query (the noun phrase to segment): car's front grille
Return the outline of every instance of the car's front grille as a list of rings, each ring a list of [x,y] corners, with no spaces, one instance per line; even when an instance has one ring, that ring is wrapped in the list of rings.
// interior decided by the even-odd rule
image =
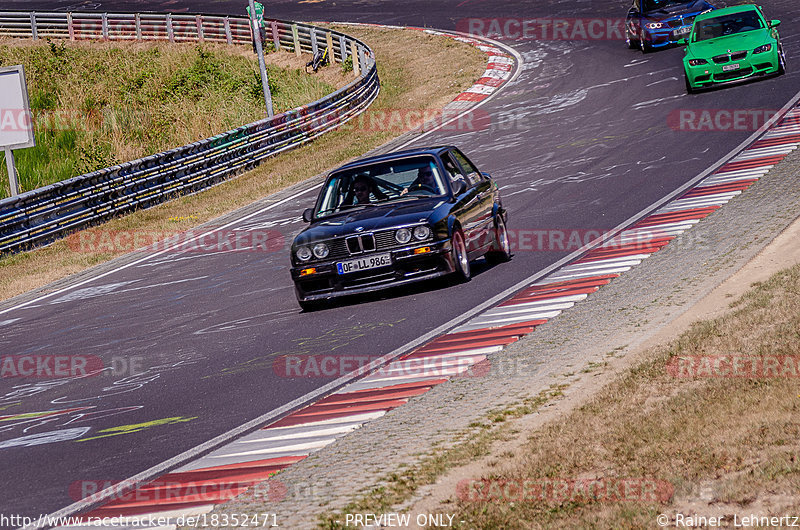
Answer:
[[[403,247],[417,243],[422,243],[433,240],[432,236],[425,240],[421,241],[415,239],[408,243],[402,244],[395,239],[396,229],[391,229],[387,230],[382,230],[374,233],[356,234],[323,241],[329,248],[329,254],[324,260],[331,261],[339,260],[366,253],[378,251],[385,251]]]
[[[693,24],[694,16],[691,17],[677,18],[665,21],[667,25],[671,28],[676,28]]]
[[[395,238],[395,230],[386,230],[375,234],[375,238],[376,246],[378,250],[383,250],[390,249],[399,245],[399,244]]]
[[[730,54],[724,54],[712,57],[712,60],[717,64],[722,64],[727,63],[733,61],[737,61],[745,59],[747,55],[747,50],[734,52]]]
[[[348,252],[353,255],[374,251],[376,247],[374,234],[371,233],[363,234],[345,237]]]

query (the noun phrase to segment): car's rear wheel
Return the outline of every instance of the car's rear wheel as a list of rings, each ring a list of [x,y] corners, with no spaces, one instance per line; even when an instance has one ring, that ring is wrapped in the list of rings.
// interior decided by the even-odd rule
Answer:
[[[492,246],[490,251],[486,255],[487,260],[493,263],[498,263],[507,261],[511,259],[511,252],[508,234],[505,222],[502,215],[498,214],[495,218]]]
[[[453,275],[459,282],[467,282],[471,277],[471,269],[466,246],[463,234],[460,229],[455,229],[453,233],[452,240],[451,256],[455,266],[455,271]]]

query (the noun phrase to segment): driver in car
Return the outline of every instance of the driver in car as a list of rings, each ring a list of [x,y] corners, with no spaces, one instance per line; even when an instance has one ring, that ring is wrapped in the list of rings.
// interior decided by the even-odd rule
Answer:
[[[424,191],[429,191],[433,193],[437,193],[438,187],[432,170],[429,165],[418,169],[418,174],[414,181],[400,193],[404,195],[411,191],[423,190]]]

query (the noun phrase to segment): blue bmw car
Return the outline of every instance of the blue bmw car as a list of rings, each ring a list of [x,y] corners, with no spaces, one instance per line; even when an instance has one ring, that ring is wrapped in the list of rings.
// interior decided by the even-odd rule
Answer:
[[[677,44],[682,39],[690,34],[694,18],[698,15],[715,9],[714,5],[705,0],[634,0],[626,18],[626,41],[631,49],[639,48],[643,53]]]

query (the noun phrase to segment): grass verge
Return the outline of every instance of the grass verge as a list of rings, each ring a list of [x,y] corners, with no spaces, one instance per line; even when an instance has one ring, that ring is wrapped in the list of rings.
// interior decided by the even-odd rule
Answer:
[[[455,514],[456,528],[650,528],[659,526],[742,526],[747,516],[790,516],[800,511],[800,456],[800,435],[798,378],[800,374],[800,264],[759,283],[731,306],[731,311],[717,319],[698,322],[676,340],[652,353],[649,360],[628,371],[584,406],[530,434],[522,458],[510,459],[489,475],[471,478],[465,490],[454,492],[448,514]],[[648,495],[644,483],[655,484],[656,495]],[[707,522],[714,516],[717,524]]]
[[[266,161],[256,169],[199,194],[185,197],[111,221],[102,227],[110,233],[121,232],[152,234],[157,233],[174,233],[201,224],[307,178],[319,174],[386,142],[406,131],[395,126],[384,126],[386,122],[365,120],[355,122],[341,130],[328,133],[311,144]],[[472,85],[485,69],[486,59],[484,54],[472,47],[449,38],[430,35],[418,31],[347,27],[342,30],[365,41],[376,53],[382,90],[369,112],[376,114],[396,110],[413,110],[440,109],[456,95]],[[119,245],[94,249],[76,248],[65,239],[46,247],[0,259],[0,292],[4,299],[41,287],[51,282],[131,251],[134,248]],[[293,54],[279,52],[270,56],[289,61]],[[341,76],[341,66],[336,64],[320,70],[334,70]],[[314,98],[306,97],[304,104]],[[308,55],[299,60],[308,61]]]
[[[327,512],[319,515],[319,524],[320,528],[337,529],[348,528],[341,522],[345,514],[383,513],[392,511],[392,507],[408,500],[420,487],[433,484],[440,475],[450,469],[473,461],[478,458],[489,454],[492,442],[505,438],[513,434],[513,426],[505,421],[536,412],[541,406],[561,396],[566,385],[554,385],[537,396],[502,409],[489,411],[486,422],[471,424],[469,431],[455,437],[459,439],[451,448],[435,448],[435,452],[399,473],[392,473],[382,479],[383,485],[376,488],[336,512]]]
[[[21,190],[26,191],[72,177],[190,143],[265,117],[262,90],[257,61],[248,47],[213,44],[194,44],[43,41],[3,38],[0,42],[0,65],[23,64],[25,69],[37,143],[36,147],[16,151]],[[345,84],[351,78],[334,68],[326,68],[326,75],[306,75],[301,60],[286,52],[267,55],[270,84],[276,113],[316,100]],[[8,183],[3,179],[0,197],[9,197]]]

